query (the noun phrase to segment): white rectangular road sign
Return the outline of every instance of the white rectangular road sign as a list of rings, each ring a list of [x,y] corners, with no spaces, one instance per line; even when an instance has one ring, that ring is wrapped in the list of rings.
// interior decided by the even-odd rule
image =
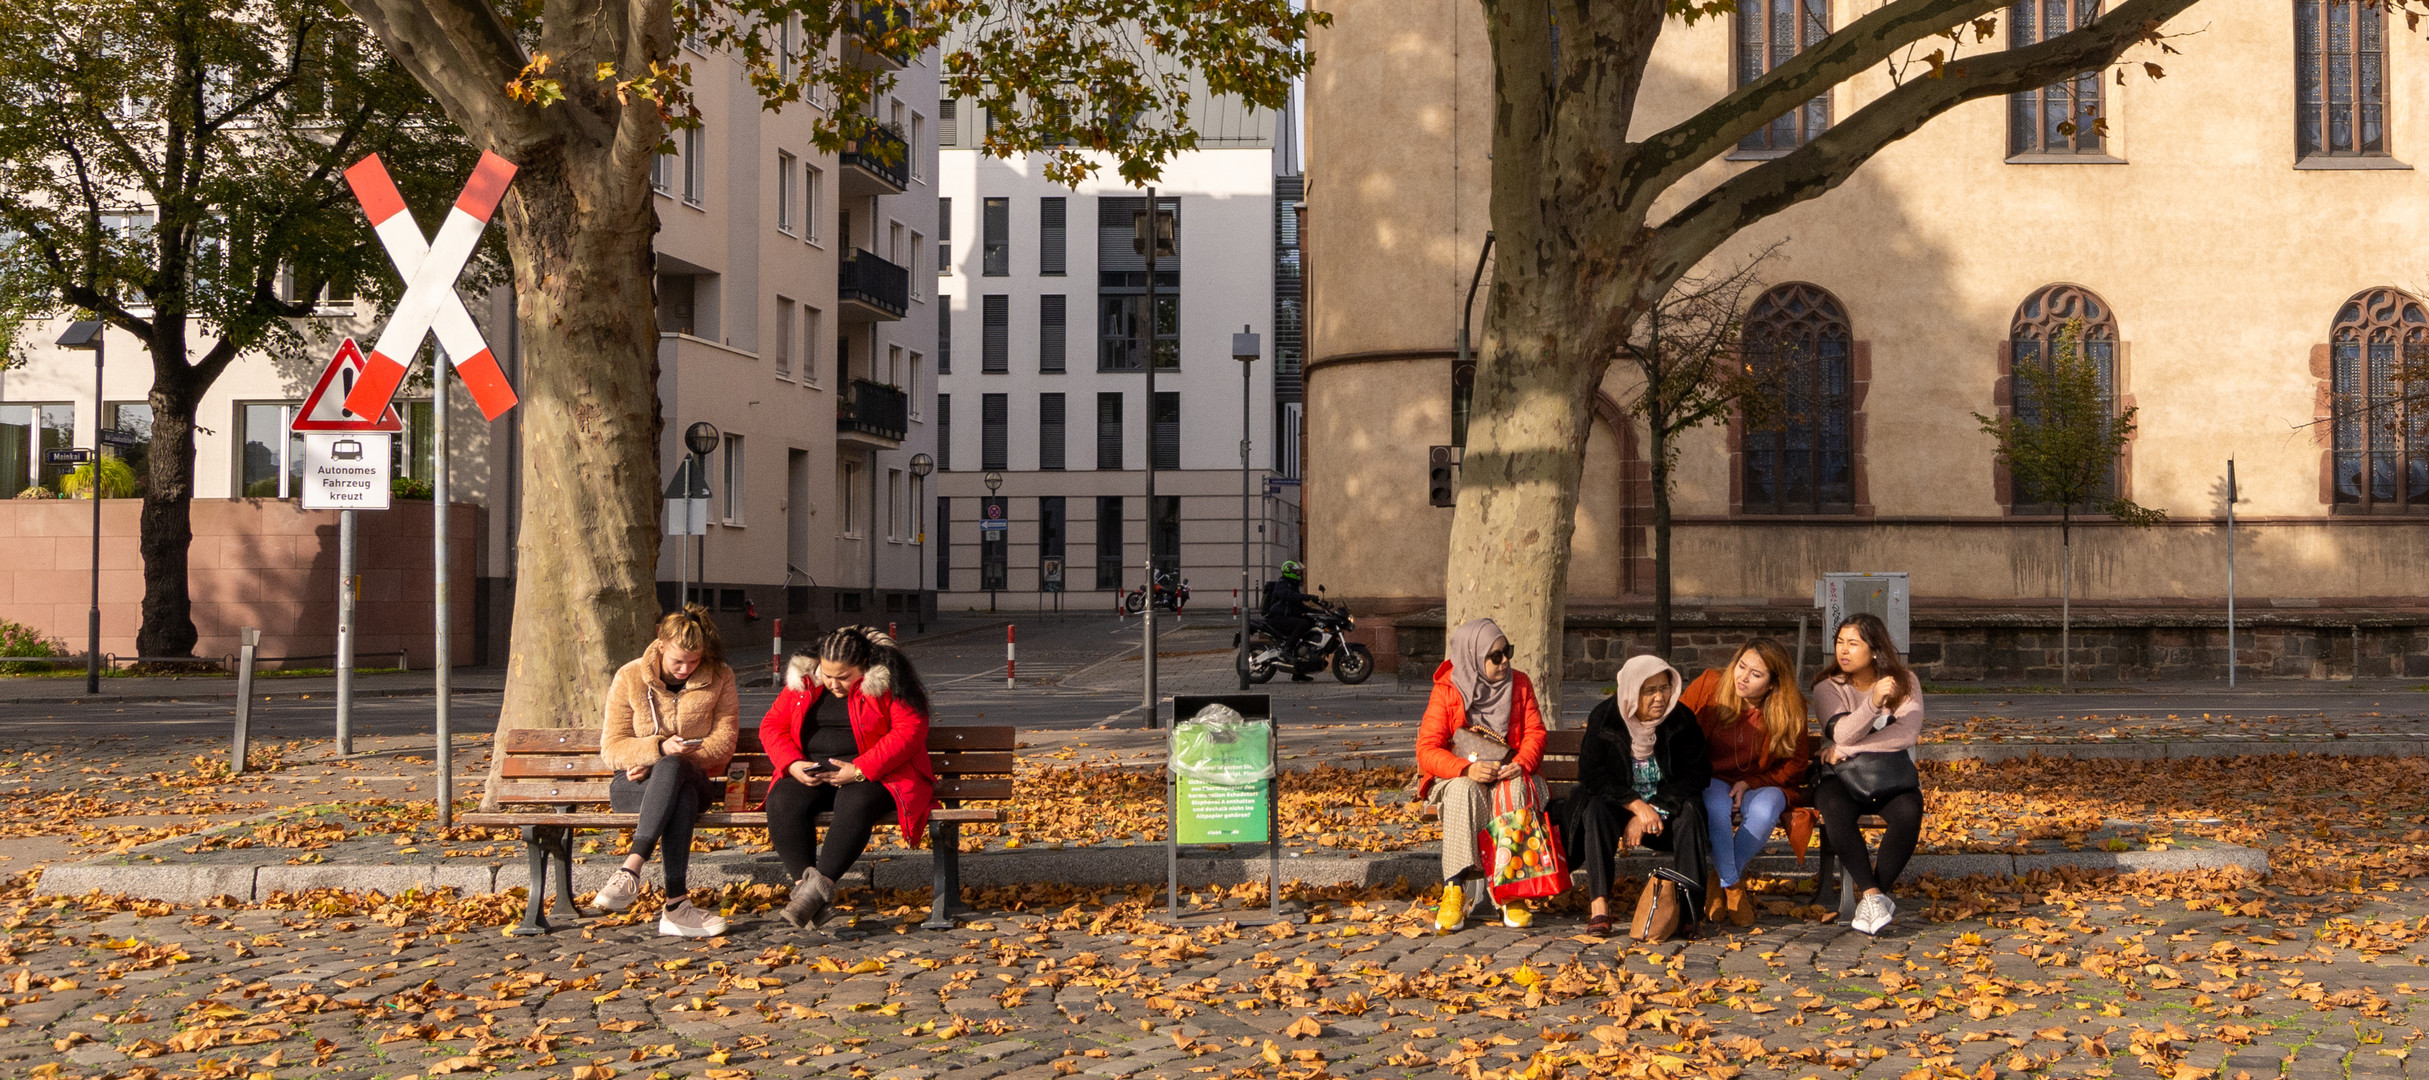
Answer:
[[[384,433],[302,433],[304,446],[302,507],[306,509],[387,509],[391,506],[392,439]]]

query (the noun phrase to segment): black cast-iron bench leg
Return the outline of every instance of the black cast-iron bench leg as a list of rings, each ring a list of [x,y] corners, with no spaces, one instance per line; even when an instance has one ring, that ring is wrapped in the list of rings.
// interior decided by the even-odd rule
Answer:
[[[527,864],[529,872],[529,887],[524,918],[511,932],[514,936],[532,936],[545,934],[550,930],[545,917],[547,871],[551,855],[560,850],[558,841],[564,831],[549,827],[525,826],[521,830],[526,849]]]
[[[580,917],[580,912],[573,899],[574,892],[571,874],[572,841],[573,829],[569,828],[554,829],[555,839],[555,902],[551,909],[552,913],[571,919]]]
[[[959,823],[935,821],[930,824],[933,879],[931,915],[921,925],[923,929],[948,930],[956,926],[955,912],[962,910],[958,866]]]

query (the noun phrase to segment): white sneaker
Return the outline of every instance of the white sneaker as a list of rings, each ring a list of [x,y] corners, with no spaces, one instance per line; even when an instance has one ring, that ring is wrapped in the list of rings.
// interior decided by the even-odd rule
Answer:
[[[1853,929],[1871,935],[1876,935],[1894,919],[1896,908],[1893,900],[1886,894],[1872,894],[1862,898],[1850,924]]]
[[[607,912],[621,912],[633,905],[641,890],[641,882],[639,876],[631,870],[619,867],[596,893],[591,906],[596,910]]]
[[[659,931],[662,935],[689,938],[715,937],[725,934],[728,928],[726,920],[714,913],[691,904],[687,899],[665,908],[659,924]]]

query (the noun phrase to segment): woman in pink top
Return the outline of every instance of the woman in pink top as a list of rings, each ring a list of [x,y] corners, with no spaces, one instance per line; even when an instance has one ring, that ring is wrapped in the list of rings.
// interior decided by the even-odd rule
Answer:
[[[1907,752],[1917,744],[1924,714],[1920,682],[1900,660],[1885,624],[1873,614],[1857,614],[1844,619],[1836,629],[1832,662],[1817,675],[1811,697],[1813,715],[1822,721],[1828,744],[1820,756],[1824,765],[1837,765],[1858,754]],[[1823,817],[1825,840],[1862,896],[1851,927],[1875,935],[1895,917],[1895,903],[1885,890],[1895,885],[1916,847],[1924,808],[1920,790],[1907,789],[1868,799],[1857,795],[1838,776],[1825,774],[1813,789],[1812,801]],[[1877,856],[1868,850],[1857,820],[1866,814],[1878,815],[1887,824]]]

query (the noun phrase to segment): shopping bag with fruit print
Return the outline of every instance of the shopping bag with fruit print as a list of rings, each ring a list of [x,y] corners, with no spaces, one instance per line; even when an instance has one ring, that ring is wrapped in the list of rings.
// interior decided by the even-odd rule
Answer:
[[[1491,797],[1491,814],[1485,829],[1490,845],[1484,861],[1491,867],[1490,894],[1496,904],[1507,905],[1510,901],[1554,896],[1569,888],[1570,874],[1560,837],[1544,810],[1546,799],[1542,781],[1530,773],[1494,785]]]

